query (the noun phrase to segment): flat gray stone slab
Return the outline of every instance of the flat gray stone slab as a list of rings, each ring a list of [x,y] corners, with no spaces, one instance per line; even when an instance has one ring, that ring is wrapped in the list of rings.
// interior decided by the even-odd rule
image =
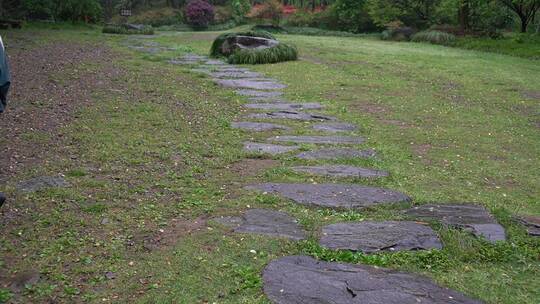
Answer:
[[[318,261],[308,256],[288,256],[270,262],[263,271],[263,287],[265,293],[272,303],[281,304],[402,304],[480,304],[483,302],[469,298],[458,292],[438,285],[426,277],[373,266]]]
[[[270,123],[248,122],[233,122],[231,125],[232,128],[241,129],[245,130],[261,132],[261,131],[282,130],[290,130],[290,128],[282,125],[274,124]]]
[[[39,177],[33,178],[32,179],[18,183],[17,187],[16,187],[18,191],[25,192],[29,193],[39,191],[48,188],[63,188],[68,187],[71,185],[61,177],[55,176],[43,176]]]
[[[249,190],[256,190],[272,194],[276,194],[304,205],[309,205],[332,208],[341,208],[346,209],[367,207],[382,204],[387,204],[410,201],[409,197],[403,193],[387,189],[348,184],[295,184],[273,183],[264,183],[262,184],[250,185],[245,188]]]
[[[527,232],[532,236],[540,236],[540,217],[538,216],[521,216],[520,218],[519,216],[519,220],[525,227],[526,225]]]
[[[265,98],[273,98],[278,97],[283,95],[283,92],[277,91],[270,91],[250,90],[243,89],[241,90],[234,91],[238,94],[244,96],[252,97]]]
[[[287,86],[283,84],[272,81],[264,80],[259,81],[251,79],[215,79],[216,83],[224,87],[231,88],[242,88],[258,90],[278,90],[286,88]]]
[[[365,141],[363,137],[353,136],[276,136],[268,139],[268,141],[281,142],[306,143],[317,144],[360,144]]]
[[[304,121],[330,121],[336,119],[333,117],[317,114],[307,113],[303,112],[291,111],[284,110],[282,111],[271,112],[265,113],[255,113],[248,115],[249,118],[262,119],[290,119]]]
[[[414,222],[406,221],[387,221],[383,222],[365,221],[356,223],[339,223],[330,225],[323,227],[320,243],[324,247],[335,250],[343,249],[355,251],[360,251],[364,253],[373,253],[383,251],[422,250],[435,249],[441,249],[442,245],[436,233],[429,227]]]
[[[227,63],[221,60],[214,59],[210,59],[204,62],[206,63],[204,64],[209,65],[227,65]]]
[[[273,110],[292,110],[315,109],[321,109],[324,107],[318,103],[287,103],[275,102],[273,103],[260,103],[250,104],[246,104],[243,106],[250,109]]]
[[[289,103],[291,102],[280,97],[248,97],[248,100],[253,103]]]
[[[260,234],[297,240],[305,239],[306,234],[295,219],[283,212],[276,211],[265,209],[250,209],[243,215],[239,217],[228,217],[215,219],[219,222],[230,227],[235,227],[234,231],[239,233]]]
[[[469,231],[476,236],[481,236],[492,242],[506,240],[505,230],[483,206],[469,204],[445,205],[439,205],[432,204],[415,207],[406,211],[406,214],[417,219],[424,220],[436,220],[446,225],[464,229]]]
[[[217,72],[211,72],[210,75],[215,78],[224,79],[228,79],[226,78],[233,79],[240,79],[259,78],[263,76],[259,73],[247,71],[219,71]]]
[[[361,150],[352,149],[348,148],[326,148],[313,151],[309,151],[303,152],[298,154],[297,157],[301,159],[315,160],[338,159],[344,158],[348,159],[355,158],[368,158],[373,157],[377,154],[373,149]]]
[[[348,132],[357,130],[357,127],[354,125],[346,123],[326,123],[322,124],[317,124],[313,126],[313,129],[320,131],[335,133],[342,132]]]
[[[290,169],[298,173],[306,173],[316,175],[328,176],[333,177],[348,177],[369,178],[373,178],[386,177],[389,175],[387,171],[376,170],[352,166],[342,165],[323,165],[319,166],[299,166],[293,167]]]
[[[248,152],[274,155],[281,154],[289,152],[296,150],[300,148],[299,146],[289,146],[269,144],[261,143],[249,142],[245,142],[244,145],[244,151]]]

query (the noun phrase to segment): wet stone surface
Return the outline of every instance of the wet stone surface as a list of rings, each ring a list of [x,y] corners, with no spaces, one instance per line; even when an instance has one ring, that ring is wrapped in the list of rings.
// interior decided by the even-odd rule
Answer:
[[[55,176],[40,176],[42,177],[37,177],[26,181],[20,182],[17,186],[17,190],[23,192],[34,192],[42,190],[48,188],[63,188],[68,187],[71,185],[61,177]]]
[[[281,154],[289,152],[296,150],[300,148],[299,146],[288,146],[268,144],[262,143],[247,142],[245,143],[244,144],[244,151],[249,152],[256,153],[269,154],[274,155]]]
[[[339,223],[330,225],[323,227],[320,242],[322,246],[333,250],[344,249],[366,253],[373,253],[383,251],[422,250],[435,249],[441,249],[442,245],[436,233],[429,227],[414,222],[402,221],[388,221],[382,222],[364,221],[356,223]]]
[[[249,209],[243,216],[237,217],[231,217],[217,218],[216,221],[230,227],[235,227],[233,231],[240,233],[260,234],[291,239],[294,240],[301,240],[305,238],[305,233],[296,220],[285,213],[266,209]]]
[[[407,215],[419,220],[436,220],[446,225],[467,230],[479,237],[485,237],[489,242],[504,241],[506,238],[504,229],[486,209],[482,206],[469,204],[445,205],[439,205],[431,204],[412,208],[405,212]]]
[[[273,103],[265,103],[247,104],[243,106],[250,109],[273,110],[291,110],[314,109],[321,109],[324,107],[318,103],[284,103],[277,102]]]
[[[364,138],[355,136],[277,136],[269,139],[267,141],[282,142],[302,143],[321,144],[360,144],[364,142]]]
[[[540,236],[540,216],[522,216],[517,219],[526,227],[526,228],[529,235],[534,236]]]
[[[242,89],[244,90],[240,90],[234,91],[238,94],[244,96],[252,97],[267,98],[275,98],[283,95],[283,92],[276,91],[272,91],[268,92],[269,91],[252,90],[248,90]]]
[[[367,158],[374,157],[377,153],[372,149],[364,150],[360,150],[345,148],[328,148],[326,149],[319,149],[319,150],[303,152],[298,154],[297,157],[301,159],[318,160],[333,159],[348,158],[346,159],[355,158]]]
[[[313,126],[313,129],[320,131],[335,133],[342,132],[348,132],[357,130],[357,127],[354,125],[346,123],[327,123],[323,124],[318,124]]]
[[[290,128],[282,125],[275,124],[269,123],[247,122],[233,122],[231,125],[232,128],[240,129],[259,132],[263,131],[280,130],[290,130]]]
[[[256,113],[248,115],[249,118],[264,119],[290,119],[304,121],[326,121],[335,120],[335,118],[333,117],[318,114],[314,114],[294,111],[287,111],[283,110],[285,111],[280,111],[264,113]]]
[[[209,75],[215,78],[221,78],[219,79],[226,78],[233,78],[237,79],[248,78],[258,78],[262,77],[262,75],[258,73],[254,72],[242,71],[221,71],[217,72],[210,72]]]
[[[482,302],[469,298],[456,291],[439,286],[429,279],[425,277],[383,268],[370,266],[318,261],[308,256],[288,256],[270,262],[263,272],[263,284],[264,292],[273,303],[286,304],[326,303],[339,304],[481,304]]]
[[[333,177],[349,177],[368,178],[372,178],[385,177],[389,175],[387,171],[376,170],[352,166],[342,165],[324,165],[320,166],[298,166],[290,168],[294,171],[298,173],[306,173],[316,175],[328,176]]]
[[[261,80],[259,81],[251,79],[215,79],[216,83],[224,87],[231,88],[242,88],[258,90],[277,90],[286,88],[288,86],[273,81],[267,80]]]
[[[409,201],[410,199],[407,195],[393,190],[349,184],[295,184],[273,183],[264,183],[262,184],[250,185],[245,188],[249,190],[256,190],[267,193],[279,195],[292,200],[299,204],[341,209],[360,208],[383,204],[388,204]]]

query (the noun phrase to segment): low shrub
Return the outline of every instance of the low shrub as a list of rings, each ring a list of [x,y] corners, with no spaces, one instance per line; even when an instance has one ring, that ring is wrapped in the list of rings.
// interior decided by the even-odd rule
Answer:
[[[112,34],[133,35],[153,35],[154,33],[154,29],[150,26],[145,26],[140,29],[138,29],[130,28],[124,25],[107,25],[103,28],[102,33]]]
[[[257,37],[269,39],[275,39],[275,37],[271,34],[267,32],[261,31],[247,31],[249,32],[229,33],[222,34],[215,39],[211,47],[210,52],[210,56],[213,57],[220,57],[222,56],[220,52],[220,50],[224,42],[229,38],[235,36],[244,36]]]
[[[409,41],[416,31],[413,28],[401,25],[401,23],[399,22],[392,22],[388,24],[387,25],[387,30],[386,30],[382,32],[380,37],[382,40],[405,41]]]
[[[283,16],[283,7],[281,3],[277,0],[266,0],[261,4],[253,6],[251,10],[247,15],[247,17],[258,20],[264,20],[271,23],[275,25],[279,24]]]
[[[226,23],[233,19],[233,12],[231,7],[229,6],[216,6],[215,9],[214,24],[221,24]]]
[[[411,41],[416,42],[426,42],[434,44],[445,45],[450,45],[454,43],[456,39],[455,35],[448,33],[439,31],[431,30],[419,32],[415,34],[411,37]]]
[[[143,11],[129,18],[129,23],[141,24],[145,24],[157,27],[177,24],[183,22],[183,17],[181,11],[170,8],[161,8],[157,9],[152,9]]]
[[[286,32],[285,28],[282,27],[278,25],[273,25],[259,24],[261,25],[256,25],[251,28],[252,31],[261,31],[271,33],[282,33]]]
[[[285,27],[285,32],[283,33],[295,35],[318,36],[323,36],[346,37],[353,37],[366,36],[366,34],[357,34],[349,32],[340,31],[326,30],[318,28],[310,27]]]
[[[297,49],[293,46],[283,43],[277,44],[277,46],[265,49],[257,50],[253,50],[249,49],[239,50],[234,53],[228,58],[228,62],[232,64],[264,64],[281,62],[288,61],[292,61],[297,60],[298,56]]]
[[[206,1],[202,0],[191,0],[185,7],[184,17],[187,24],[191,25],[194,29],[202,29],[207,28],[214,19],[215,13],[214,8],[211,4]]]

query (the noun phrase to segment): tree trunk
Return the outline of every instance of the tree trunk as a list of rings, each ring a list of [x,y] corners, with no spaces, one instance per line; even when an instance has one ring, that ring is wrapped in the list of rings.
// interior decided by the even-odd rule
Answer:
[[[528,20],[527,20],[528,18],[524,16],[520,16],[521,22],[521,33],[525,33],[527,32]]]
[[[461,4],[459,8],[458,15],[460,27],[460,29],[463,33],[469,29],[470,22],[469,21],[470,11],[469,4],[468,0],[464,0]]]

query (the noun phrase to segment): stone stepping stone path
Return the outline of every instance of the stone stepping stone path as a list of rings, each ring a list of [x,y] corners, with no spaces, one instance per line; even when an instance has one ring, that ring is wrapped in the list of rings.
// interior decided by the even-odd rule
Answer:
[[[326,226],[322,228],[322,236],[319,243],[324,247],[335,250],[341,249],[345,250],[360,251],[364,253],[374,253],[384,251],[420,250],[437,249],[441,249],[442,245],[436,233],[430,227],[413,222],[407,221],[387,221],[381,222],[366,221],[357,223],[339,223]]]
[[[233,122],[231,125],[232,128],[241,129],[250,131],[254,131],[258,132],[276,130],[290,130],[290,128],[282,125],[274,124],[270,123],[248,122]]]
[[[248,79],[215,79],[215,82],[220,85],[227,88],[240,88],[260,90],[277,90],[286,88],[287,86],[283,84],[277,83],[277,82],[265,79],[260,80]]]
[[[264,292],[273,303],[286,304],[330,303],[335,304],[481,304],[482,302],[469,298],[458,292],[447,288],[441,287],[426,277],[373,266],[318,261],[308,256],[288,256],[270,262],[264,270],[263,275]]]
[[[268,139],[268,141],[279,142],[305,143],[314,144],[361,144],[366,140],[362,137],[356,136],[277,136]]]
[[[346,123],[327,123],[323,124],[317,124],[313,126],[313,129],[318,131],[331,132],[329,133],[347,132],[356,131],[357,129],[358,128],[354,125]]]
[[[275,155],[287,153],[296,150],[300,148],[299,146],[289,146],[269,144],[252,142],[244,142],[244,151],[246,152],[266,154]]]
[[[321,109],[324,107],[319,103],[285,103],[263,103],[249,104],[245,104],[244,107],[249,109],[270,110],[288,110],[295,111],[293,110],[314,109]]]
[[[371,266],[319,261],[307,256],[288,256],[269,262],[263,273],[264,292],[274,304],[305,304],[310,303],[355,304],[478,304],[482,302],[467,297],[456,291],[439,286],[427,278],[413,274]],[[352,132],[359,131],[356,125],[339,121],[334,117],[301,111],[324,109],[320,103],[294,103],[284,99],[282,90],[288,86],[258,73],[203,56],[189,54],[170,63],[193,66],[192,71],[209,74],[215,83],[224,87],[234,89],[238,95],[245,97],[252,102],[244,105],[246,109],[270,111],[263,113],[250,113],[245,117],[257,119],[287,119],[317,123],[312,126],[314,131],[329,133]],[[319,241],[321,246],[334,250],[351,250],[368,254],[382,252],[440,249],[444,247],[436,233],[428,226],[414,221],[363,221],[331,224],[323,227]],[[340,210],[353,209],[411,201],[407,195],[395,190],[351,184],[260,183],[248,186],[244,189],[277,195],[302,205]],[[505,239],[505,230],[483,207],[474,205],[426,205],[406,210],[405,214],[419,220],[437,220],[449,226],[465,229],[492,242]],[[259,234],[302,241],[307,235],[294,218],[283,212],[264,209],[250,209],[240,216],[230,216],[213,219],[218,222],[233,228],[235,232]],[[298,145],[281,145],[272,143],[339,145],[354,145],[364,143],[365,139],[359,136],[320,135],[302,136],[285,135],[268,138],[266,143],[244,142],[244,152],[277,155],[301,149]],[[389,172],[352,166],[327,164],[314,166],[294,166],[289,168],[297,173],[336,177],[353,177],[372,178],[387,177]],[[300,159],[311,160],[330,160],[374,157],[376,153],[373,149],[363,150],[340,147],[333,147],[301,152],[295,156]],[[246,121],[232,123],[232,128],[256,132],[279,130],[290,131],[289,127],[278,124]],[[536,217],[521,217],[520,222],[524,224],[531,235],[540,235],[540,220]]]
[[[519,223],[523,224],[526,227],[528,234],[532,236],[540,236],[540,217],[538,216],[522,216],[517,219],[521,222]]]
[[[305,231],[300,226],[296,220],[284,212],[275,211],[266,209],[249,209],[242,217],[227,217],[214,219],[218,222],[225,225],[235,227],[234,231],[238,233],[260,234],[291,239],[297,241],[305,239],[306,235]]]
[[[369,158],[373,157],[377,154],[373,149],[361,150],[352,149],[348,148],[326,148],[313,151],[308,151],[300,153],[296,156],[301,159],[312,160],[325,160],[338,159]]]
[[[320,166],[299,166],[291,167],[290,169],[298,173],[305,173],[315,175],[327,176],[334,177],[346,177],[369,178],[373,178],[386,177],[390,174],[385,171],[364,168],[352,166],[342,165],[324,165]]]
[[[23,192],[30,193],[42,190],[49,188],[63,188],[68,187],[71,185],[61,177],[57,176],[40,176],[18,183],[16,187],[18,191]]]
[[[381,188],[363,186],[352,184],[296,184],[274,183],[262,183],[264,184],[251,185],[244,187],[248,190],[254,190],[281,196],[303,205],[324,207],[328,208],[347,209],[361,208],[383,204],[388,204],[411,201],[409,197],[403,193],[387,189]]]
[[[242,89],[244,90],[236,90],[235,92],[240,95],[245,96],[251,97],[266,98],[275,98],[279,97],[283,95],[283,92],[277,91],[266,91],[252,90],[248,90]]]
[[[317,114],[306,113],[302,112],[292,111],[283,110],[283,111],[270,112],[266,113],[253,113],[246,116],[250,118],[261,119],[288,119],[304,121],[330,121],[336,119],[333,117]]]
[[[463,229],[469,231],[478,237],[482,237],[491,242],[502,241],[506,240],[505,230],[483,206],[469,204],[447,205],[439,205],[431,204],[412,208],[405,212],[407,215],[420,220],[435,220],[449,226]]]

